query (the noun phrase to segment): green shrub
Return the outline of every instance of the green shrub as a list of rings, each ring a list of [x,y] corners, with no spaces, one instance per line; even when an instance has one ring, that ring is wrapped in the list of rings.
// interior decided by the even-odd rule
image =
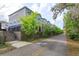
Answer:
[[[54,26],[52,30],[53,35],[57,35],[63,33],[63,30],[62,30],[56,26]]]
[[[70,13],[66,13],[68,14],[65,14],[64,18],[65,30],[66,34],[69,39],[75,40],[79,40],[79,20],[78,22],[79,19],[75,19],[71,18],[71,14]]]
[[[76,41],[79,40],[79,34],[77,33],[73,33],[68,35],[69,39],[76,40]]]

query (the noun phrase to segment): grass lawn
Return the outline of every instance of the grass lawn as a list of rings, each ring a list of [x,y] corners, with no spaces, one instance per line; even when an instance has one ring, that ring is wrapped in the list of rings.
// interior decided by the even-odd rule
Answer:
[[[13,47],[9,44],[4,44],[6,45],[0,44],[0,54],[5,53],[14,49],[16,48]]]
[[[74,41],[69,39],[67,43],[68,43],[68,55],[71,56],[79,56],[79,41]]]

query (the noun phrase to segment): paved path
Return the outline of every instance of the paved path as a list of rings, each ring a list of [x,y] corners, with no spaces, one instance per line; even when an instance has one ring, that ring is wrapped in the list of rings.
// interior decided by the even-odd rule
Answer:
[[[67,51],[68,47],[67,49],[66,39],[64,35],[57,35],[59,36],[52,37],[37,43],[35,43],[22,47],[18,49],[16,49],[7,53],[1,55],[8,56],[66,56]]]
[[[27,45],[32,44],[31,42],[19,41],[12,41],[8,42],[5,42],[11,44],[12,46],[16,48],[20,48]]]

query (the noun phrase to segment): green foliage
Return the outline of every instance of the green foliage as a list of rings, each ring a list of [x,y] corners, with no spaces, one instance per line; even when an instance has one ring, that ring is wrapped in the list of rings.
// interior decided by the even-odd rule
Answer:
[[[68,38],[75,40],[79,40],[79,23],[78,19],[72,19],[71,17],[71,13],[67,12],[69,13],[65,14],[64,18],[65,28],[66,34]]]
[[[21,25],[22,23],[22,31],[23,31],[28,35],[31,35],[37,33],[37,27],[38,25],[36,20],[37,14],[32,13],[31,15],[25,16],[20,20],[22,20]],[[27,34],[27,33],[28,33],[29,34]]]
[[[66,9],[67,14],[64,15],[64,19],[65,27],[64,26],[66,34],[68,38],[75,40],[79,40],[79,3],[60,3],[58,4],[57,4],[52,8],[51,9],[53,13],[53,17],[55,20],[60,13],[61,15],[63,11],[64,12]]]
[[[38,24],[36,18],[39,14],[35,13],[31,13],[31,15],[25,16],[22,18],[21,19],[21,24],[22,34],[25,34],[22,36],[26,35],[25,38],[28,38],[26,37],[31,38],[36,34],[37,34],[38,30]]]
[[[59,14],[63,14],[61,13],[65,11],[63,10],[69,10],[69,12],[70,12],[74,15],[70,16],[74,18],[79,15],[78,11],[79,13],[79,3],[59,3],[55,5],[51,8],[51,10],[53,13],[53,19],[56,19]]]
[[[63,30],[62,30],[56,26],[54,26],[53,29],[53,34],[56,35],[63,33]]]
[[[35,38],[48,37],[52,35],[56,35],[62,33],[62,30],[61,30],[55,26],[52,25],[47,23],[47,20],[46,23],[42,20],[39,20],[38,17],[39,16],[41,15],[37,13],[32,13],[31,15],[25,16],[22,18],[21,19],[21,25],[22,29],[21,27],[22,31],[22,40],[31,41],[35,39]]]

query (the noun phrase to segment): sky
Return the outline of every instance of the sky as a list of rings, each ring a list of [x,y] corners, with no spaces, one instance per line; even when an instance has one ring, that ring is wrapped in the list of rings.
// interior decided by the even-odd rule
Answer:
[[[50,20],[50,23],[54,24],[61,28],[63,28],[63,23],[62,18],[63,20],[62,16],[60,16],[55,20],[54,21],[52,15],[53,13],[51,11],[51,7],[52,7],[56,4],[54,3],[27,3],[27,0],[7,0],[3,1],[5,0],[0,0],[0,20],[4,17],[4,21],[8,21],[8,15],[23,7],[24,6],[26,6],[30,9],[41,14],[43,18],[46,18],[49,22]],[[18,3],[17,4],[17,2],[18,2]],[[3,15],[4,15],[5,16],[3,16]]]

